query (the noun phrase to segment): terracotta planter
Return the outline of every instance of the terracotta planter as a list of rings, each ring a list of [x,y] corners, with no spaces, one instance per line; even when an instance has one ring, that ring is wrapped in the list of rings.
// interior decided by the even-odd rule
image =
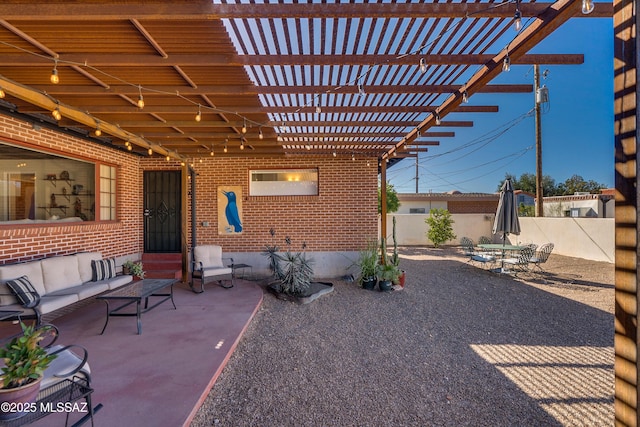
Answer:
[[[42,378],[41,378],[36,381],[17,388],[7,389],[0,389],[0,407],[6,402],[11,404],[15,403],[14,407],[9,406],[10,411],[4,411],[0,412],[0,421],[5,421],[19,418],[29,413],[29,411],[25,412],[21,411],[15,411],[14,409],[25,407],[26,404],[35,402],[39,391]]]
[[[401,273],[399,277],[398,282],[397,284],[401,287],[404,288],[405,284],[405,274],[406,274],[404,270],[401,270]]]

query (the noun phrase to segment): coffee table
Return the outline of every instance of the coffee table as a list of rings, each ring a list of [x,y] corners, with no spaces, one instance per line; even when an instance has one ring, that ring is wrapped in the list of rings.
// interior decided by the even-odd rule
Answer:
[[[142,326],[141,315],[151,310],[169,299],[172,303],[175,310],[176,308],[173,298],[173,285],[179,280],[175,279],[144,279],[139,281],[133,282],[115,290],[97,296],[96,299],[102,300],[106,303],[107,313],[105,324],[100,334],[103,334],[108,324],[109,318],[113,316],[136,316],[137,320],[137,331],[139,335],[142,333]],[[122,304],[110,310],[109,302],[113,300],[119,300],[124,302]],[[135,313],[131,312],[121,312],[121,310],[135,303],[136,307]],[[158,297],[162,299],[156,301],[154,305],[149,306],[149,297]],[[157,293],[161,290],[168,287],[169,293]],[[144,307],[141,306],[144,299]]]

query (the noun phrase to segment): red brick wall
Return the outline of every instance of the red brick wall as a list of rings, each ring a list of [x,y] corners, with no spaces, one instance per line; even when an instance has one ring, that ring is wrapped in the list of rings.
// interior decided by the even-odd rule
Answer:
[[[467,200],[462,202],[450,201],[447,202],[447,206],[450,213],[454,214],[471,213],[480,213],[495,214],[498,204],[498,200],[492,201],[477,201]]]
[[[294,250],[306,241],[309,251],[348,251],[360,249],[367,239],[377,235],[377,171],[375,159],[370,159],[370,167],[365,159],[317,158],[271,158],[257,159],[224,157],[220,155],[195,164],[197,175],[197,240],[199,244],[212,243],[221,244],[227,252],[260,252],[270,240],[269,228],[277,230],[277,244],[282,245],[285,236],[290,236]],[[49,225],[0,225],[0,264],[85,251],[99,251],[105,256],[121,256],[143,252],[143,170],[180,170],[178,162],[169,163],[160,157],[143,158],[46,129],[33,130],[30,124],[0,114],[0,139],[11,143],[21,142],[33,147],[46,148],[82,159],[105,162],[116,166],[118,171],[118,221],[73,223]],[[318,196],[260,197],[249,195],[249,170],[271,168],[319,168],[319,192]],[[242,235],[220,236],[217,229],[217,189],[218,185],[241,185],[243,190],[243,231]],[[186,212],[186,221],[190,228],[190,213]],[[202,221],[209,221],[210,227],[202,227]],[[189,234],[187,242],[192,242]]]
[[[197,244],[213,243],[222,245],[227,252],[260,252],[267,243],[271,243],[270,228],[274,228],[277,234],[276,243],[282,247],[285,236],[291,236],[293,250],[299,248],[303,241],[307,243],[309,251],[347,251],[360,249],[368,237],[375,237],[377,233],[377,170],[375,161],[357,160],[333,158],[327,159],[236,158],[218,156],[195,163],[196,181]],[[253,169],[269,169],[273,168],[318,168],[319,184],[319,194],[315,196],[266,197],[249,195],[249,171]],[[238,185],[242,186],[243,208],[243,233],[235,235],[218,235],[217,190],[219,186]],[[161,166],[161,160],[142,160],[142,169],[152,169]],[[209,227],[202,226],[202,222],[209,222]],[[187,241],[192,242],[189,234]]]
[[[53,255],[61,255],[84,251],[99,251],[105,256],[121,256],[142,251],[142,240],[141,199],[142,187],[139,175],[139,160],[136,156],[43,128],[37,131],[29,124],[12,118],[0,115],[0,139],[12,143],[20,142],[36,148],[45,148],[77,158],[105,162],[117,167],[118,175],[118,209],[119,221],[99,222],[65,223],[52,225],[0,225],[0,264],[40,258]]]

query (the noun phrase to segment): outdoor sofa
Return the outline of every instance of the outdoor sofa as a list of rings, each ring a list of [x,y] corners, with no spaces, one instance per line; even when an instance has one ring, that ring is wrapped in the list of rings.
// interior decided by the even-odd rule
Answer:
[[[133,280],[133,276],[116,273],[115,259],[102,259],[100,252],[83,252],[71,255],[57,256],[36,260],[0,266],[0,310],[21,312],[20,318],[35,318],[38,325],[41,324],[42,316],[80,301],[127,284]]]

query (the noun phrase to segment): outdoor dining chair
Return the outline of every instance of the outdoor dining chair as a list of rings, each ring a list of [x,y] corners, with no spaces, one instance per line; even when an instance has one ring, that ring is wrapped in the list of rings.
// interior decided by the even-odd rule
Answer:
[[[509,265],[513,270],[514,275],[516,276],[520,273],[530,273],[530,268],[529,266],[531,258],[535,255],[535,249],[531,246],[527,246],[519,251],[518,256],[510,258],[503,259],[502,261],[503,265]]]
[[[533,264],[533,268],[538,270],[542,274],[544,271],[541,265],[542,264],[546,263],[550,255],[554,248],[554,243],[547,243],[542,245],[536,254],[530,259],[530,263]]]
[[[481,252],[477,251],[473,240],[467,237],[461,238],[461,243],[463,246],[464,254],[469,257],[468,262],[471,263],[477,263],[481,265],[489,266],[494,264],[496,260],[496,256],[485,254]]]

